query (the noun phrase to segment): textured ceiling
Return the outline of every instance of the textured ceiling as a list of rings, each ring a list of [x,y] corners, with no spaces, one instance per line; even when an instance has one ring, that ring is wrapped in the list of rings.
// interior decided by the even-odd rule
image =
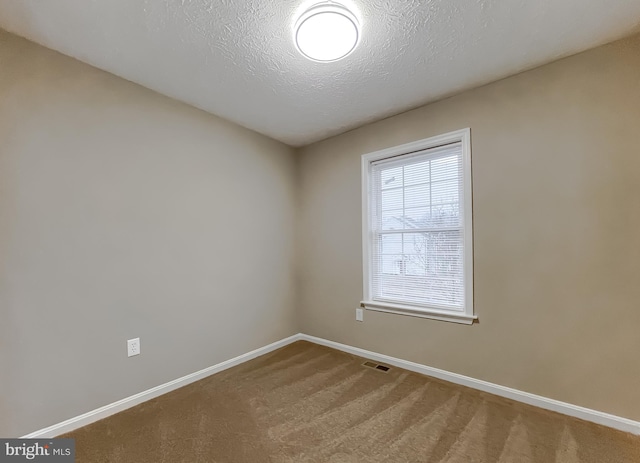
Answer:
[[[341,3],[355,7],[364,27],[361,45],[346,59],[332,63],[317,63],[306,60],[294,49],[291,27],[301,6],[318,1],[283,0],[0,0],[0,27],[105,70],[294,146],[301,146],[426,103],[613,40],[640,31],[640,0],[345,0]]]

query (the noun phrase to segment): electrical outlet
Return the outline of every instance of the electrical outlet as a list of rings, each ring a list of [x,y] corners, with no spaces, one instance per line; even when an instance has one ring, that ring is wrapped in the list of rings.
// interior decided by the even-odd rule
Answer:
[[[363,308],[356,308],[356,321],[358,321],[362,322],[363,320],[363,312],[364,312]]]
[[[131,339],[127,341],[128,358],[129,357],[139,355],[141,351],[140,344],[140,338],[134,338],[136,339]]]

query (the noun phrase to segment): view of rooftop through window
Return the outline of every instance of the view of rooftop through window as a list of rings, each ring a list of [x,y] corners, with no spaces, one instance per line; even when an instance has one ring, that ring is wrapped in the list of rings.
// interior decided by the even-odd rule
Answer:
[[[464,302],[462,206],[460,199],[462,195],[462,169],[461,148],[460,143],[439,148],[401,160],[386,160],[373,168],[373,186],[379,193],[374,209],[373,223],[376,236],[373,265],[377,267],[373,287],[376,299],[394,301],[411,302],[462,311]]]

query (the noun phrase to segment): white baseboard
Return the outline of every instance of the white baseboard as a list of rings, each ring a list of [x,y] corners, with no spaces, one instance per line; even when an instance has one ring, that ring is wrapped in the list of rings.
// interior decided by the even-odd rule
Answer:
[[[640,422],[544,397],[477,379],[359,348],[312,336],[300,333],[204,369],[134,395],[24,436],[21,438],[51,438],[77,429],[204,378],[278,349],[294,342],[302,340],[329,347],[348,353],[461,385],[538,407],[634,434],[640,435]]]
[[[201,370],[131,396],[94,410],[23,436],[22,438],[51,438],[74,430],[92,423],[179,388],[204,378],[278,349],[301,339],[299,333],[289,337]]]
[[[300,333],[299,339],[340,350],[351,354],[380,362],[475,389],[566,415],[638,435],[640,435],[640,422],[598,411],[548,398],[529,393],[481,380],[412,362],[324,339]]]

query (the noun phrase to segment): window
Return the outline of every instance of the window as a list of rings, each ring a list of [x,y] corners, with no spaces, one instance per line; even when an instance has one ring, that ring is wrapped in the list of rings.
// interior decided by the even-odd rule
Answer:
[[[469,324],[473,323],[473,288],[470,129],[455,132],[364,155],[362,159],[363,201],[363,253],[364,281],[362,306],[368,309]]]

